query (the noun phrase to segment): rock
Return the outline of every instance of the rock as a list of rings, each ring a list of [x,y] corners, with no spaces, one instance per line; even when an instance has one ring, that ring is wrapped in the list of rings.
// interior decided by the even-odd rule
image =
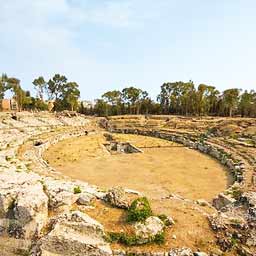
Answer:
[[[250,234],[249,232],[249,237],[247,239],[246,244],[249,246],[256,246],[256,230],[251,230]]]
[[[199,199],[195,202],[199,205],[202,206],[210,206],[210,205],[206,200],[202,199]]]
[[[196,252],[195,251],[194,256],[208,256],[208,254],[203,252]]]
[[[89,194],[93,197],[101,197],[103,193],[98,192],[97,188],[93,186],[88,185],[87,183],[66,181],[54,179],[49,177],[48,177],[44,179],[44,183],[45,191],[49,198],[49,206],[52,208],[56,208],[62,206],[70,206],[76,202],[80,197],[84,197],[86,201],[85,194]],[[79,188],[79,192],[81,191],[81,193],[76,193],[75,188]],[[88,195],[87,199],[89,199],[89,195]],[[81,201],[79,202],[82,202],[82,198]]]
[[[9,235],[18,238],[31,238],[35,235],[39,235],[40,232],[47,220],[48,212],[48,198],[44,193],[42,184],[39,181],[41,177],[33,173],[17,172],[8,171],[0,174],[0,218],[7,218],[9,221],[8,231]]]
[[[59,180],[55,180],[51,178],[46,178],[44,181],[45,187],[45,191],[49,198],[49,205],[51,208],[55,208],[66,205],[70,206],[74,203],[75,203],[78,198],[78,195],[74,193],[74,189],[75,185],[70,182],[67,182]]]
[[[218,210],[220,210],[225,207],[230,206],[234,204],[236,200],[229,195],[226,195],[222,193],[220,193],[217,197],[213,199],[213,206]]]
[[[14,217],[18,224],[24,229],[25,237],[32,237],[36,234],[37,236],[47,221],[48,213],[48,198],[44,193],[42,185],[38,183],[27,187],[23,189],[18,193],[17,197],[13,211],[14,213]]]
[[[130,189],[124,189],[125,193],[133,194],[137,195],[142,196],[142,195],[143,194],[138,191]]]
[[[79,195],[79,199],[78,197],[77,203],[81,205],[88,205],[92,202],[91,201],[96,197],[88,193],[82,193],[80,194]]]
[[[139,240],[138,242],[139,244],[143,244],[149,242],[154,239],[155,236],[162,233],[165,225],[164,224],[158,217],[152,216],[150,217],[148,217],[145,221],[145,223],[139,222],[135,224],[135,233]]]
[[[173,249],[170,251],[169,252],[168,256],[193,256],[193,253],[191,249],[189,248],[180,248],[178,249]]]
[[[256,192],[245,192],[247,193],[243,193],[242,198],[243,201],[247,202],[249,207],[256,207]]]
[[[65,255],[88,256],[108,256],[112,255],[111,249],[108,243],[104,239],[105,233],[102,225],[85,214],[78,211],[64,214],[53,220],[53,229],[49,232],[47,236],[43,237],[41,241],[40,249],[43,255]]]
[[[115,187],[111,189],[110,189],[106,195],[105,195],[104,199],[105,201],[110,203],[113,206],[120,208],[127,209],[129,206],[128,200],[126,196],[125,191],[123,188],[119,187]]]

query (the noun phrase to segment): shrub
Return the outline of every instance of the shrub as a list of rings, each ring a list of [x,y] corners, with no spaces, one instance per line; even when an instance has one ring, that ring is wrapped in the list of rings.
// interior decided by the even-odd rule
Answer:
[[[142,197],[134,200],[128,210],[128,214],[127,219],[128,222],[143,221],[147,218],[151,216],[152,216],[152,211],[148,200],[146,197]]]
[[[140,240],[140,238],[133,234],[120,233],[116,232],[111,232],[107,235],[106,239],[108,242],[112,243],[114,242],[126,245],[126,246],[130,246],[141,245]],[[147,242],[150,243],[163,244],[165,241],[165,233],[163,232],[156,235],[150,240]]]
[[[162,233],[156,234],[153,241],[154,242],[157,244],[161,245],[162,244],[165,242],[165,234],[163,231]]]
[[[78,194],[82,192],[80,187],[78,186],[76,187],[74,187],[74,194]]]
[[[137,245],[138,243],[138,237],[137,239],[136,235],[130,235],[123,233],[110,232],[108,235],[107,240],[110,242],[115,242],[123,244],[128,246]]]

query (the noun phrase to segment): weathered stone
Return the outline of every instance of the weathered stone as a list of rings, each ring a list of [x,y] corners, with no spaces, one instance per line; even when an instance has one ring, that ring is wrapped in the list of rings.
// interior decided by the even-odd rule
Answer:
[[[149,242],[154,239],[155,236],[162,233],[165,225],[164,224],[158,217],[152,216],[150,217],[148,217],[145,221],[145,223],[139,222],[135,224],[135,233],[139,240],[138,241],[139,244],[143,244]]]
[[[168,255],[171,256],[193,256],[193,253],[191,249],[189,248],[179,248],[177,249],[172,249],[171,252],[170,250]]]
[[[194,256],[208,256],[208,254],[204,252],[196,252],[195,251]]]
[[[25,231],[25,237],[31,237],[35,235],[38,235],[40,231],[47,222],[48,212],[48,197],[44,194],[42,186],[40,183],[38,183],[27,187],[23,189],[18,193],[17,197],[13,211],[15,220],[21,225]]]
[[[199,199],[195,202],[201,206],[210,206],[210,204],[205,200],[203,199]]]
[[[79,195],[79,199],[78,197],[77,203],[81,205],[88,205],[92,202],[91,201],[96,197],[91,194],[87,193],[82,193],[80,194]]]
[[[226,195],[222,193],[220,193],[217,197],[213,199],[213,205],[216,209],[220,210],[225,207],[229,206],[235,203],[236,200],[229,195]]]
[[[41,240],[40,248],[44,255],[50,255],[54,254],[58,255],[97,256],[108,256],[113,254],[108,243],[105,242],[104,237],[105,236],[103,226],[99,223],[91,218],[89,216],[78,211],[75,212],[64,214],[55,219],[53,228],[51,232]]]
[[[121,187],[115,187],[111,189],[110,189],[106,195],[105,194],[104,200],[108,202],[113,206],[120,208],[126,209],[130,206],[129,205],[125,192],[125,190]]]

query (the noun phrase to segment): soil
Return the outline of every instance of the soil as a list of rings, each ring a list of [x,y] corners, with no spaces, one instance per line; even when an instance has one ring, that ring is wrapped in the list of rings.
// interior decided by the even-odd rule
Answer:
[[[82,180],[106,189],[117,185],[128,188],[140,191],[151,199],[159,199],[173,193],[181,195],[183,197],[195,200],[203,198],[209,201],[221,192],[225,190],[232,181],[225,168],[215,160],[194,150],[189,149],[169,141],[153,138],[135,135],[114,135],[118,141],[129,141],[130,143],[143,150],[143,153],[123,154],[118,154],[112,155],[104,148],[103,144],[107,142],[102,134],[98,134],[65,140],[51,147],[45,152],[44,157],[49,163],[59,171],[68,176],[73,178]]]

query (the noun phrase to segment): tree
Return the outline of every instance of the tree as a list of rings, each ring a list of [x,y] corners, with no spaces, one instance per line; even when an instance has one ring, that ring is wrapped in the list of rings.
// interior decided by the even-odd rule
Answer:
[[[239,112],[241,113],[242,117],[247,116],[255,116],[256,112],[255,110],[256,103],[255,98],[256,100],[256,94],[253,90],[250,92],[249,93],[246,89],[245,92],[241,95],[239,105]]]
[[[110,105],[111,112],[111,116],[113,114],[117,114],[117,115],[121,113],[122,103],[122,96],[121,92],[117,90],[112,90],[114,91],[109,91],[105,93],[102,95],[102,99]]]
[[[232,116],[235,109],[237,108],[239,100],[239,96],[240,90],[236,88],[231,88],[233,89],[228,89],[223,92],[222,97],[222,105],[225,115],[227,112],[230,117]]]
[[[6,74],[2,74],[0,78],[0,99],[1,101],[4,97],[5,92],[7,88],[7,84],[8,78]]]
[[[97,115],[102,116],[108,116],[107,103],[102,99],[97,99],[96,102],[94,109],[96,114],[97,112]]]
[[[67,78],[64,76],[59,74],[55,74],[53,78],[49,80],[47,84],[48,86],[48,90],[49,98],[51,99],[55,99],[53,100],[58,101],[63,92],[63,88],[64,88],[67,82]]]
[[[47,84],[43,77],[41,76],[40,75],[37,79],[33,79],[35,80],[31,83],[33,83],[35,88],[37,92],[37,94],[40,100],[43,101],[44,101],[44,94],[47,87],[46,84],[47,86]]]
[[[79,87],[77,83],[75,82],[69,82],[63,86],[62,91],[62,96],[64,104],[66,104],[68,108],[72,111],[74,111],[74,109],[78,108],[78,100],[80,96],[80,92],[78,88]]]
[[[143,92],[142,90],[134,87],[127,87],[122,90],[122,98],[127,105],[128,105],[128,109],[130,114],[134,114],[139,113],[139,104],[138,104]]]

